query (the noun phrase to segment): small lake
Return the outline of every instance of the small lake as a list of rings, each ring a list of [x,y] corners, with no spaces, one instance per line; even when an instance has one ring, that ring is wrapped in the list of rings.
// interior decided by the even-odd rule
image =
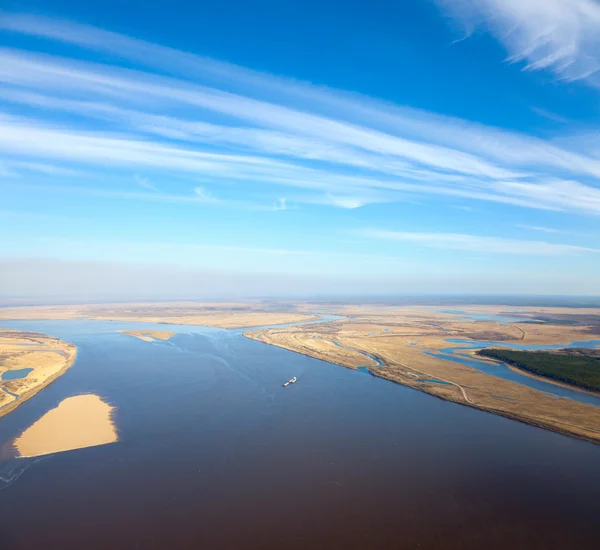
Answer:
[[[493,321],[503,323],[512,323],[525,322],[530,319],[526,317],[519,317],[503,315],[486,314],[470,312],[454,309],[436,309],[440,313],[444,313],[448,314],[459,315],[468,320],[477,321]]]
[[[475,550],[597,548],[600,503],[600,446],[448,402],[391,382],[245,338],[241,332],[202,327],[84,320],[2,322],[3,327],[47,333],[78,345],[77,361],[62,377],[0,420],[0,547],[4,550],[47,548],[99,550],[139,548],[269,550],[418,548],[422,550]],[[114,419],[120,442],[32,459],[14,459],[9,442],[65,398],[82,393],[94,393],[116,408]],[[144,342],[116,331],[153,329],[177,332],[170,341]],[[295,375],[299,382],[284,389],[281,384]]]
[[[34,370],[33,368],[25,368],[23,369],[17,369],[5,371],[1,376],[1,380],[4,381],[16,380],[26,378],[28,374]]]

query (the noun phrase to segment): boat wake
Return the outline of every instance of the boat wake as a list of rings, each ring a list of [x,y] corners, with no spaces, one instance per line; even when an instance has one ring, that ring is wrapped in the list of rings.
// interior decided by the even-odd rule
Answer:
[[[29,468],[49,457],[38,457],[30,459],[15,459],[0,465],[0,492],[6,489],[16,482]]]

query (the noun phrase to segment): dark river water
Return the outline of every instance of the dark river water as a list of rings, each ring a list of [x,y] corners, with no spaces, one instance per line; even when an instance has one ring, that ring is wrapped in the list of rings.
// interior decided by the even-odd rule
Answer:
[[[148,343],[115,332],[125,328],[155,328],[145,324],[86,321],[3,322],[2,327],[41,331],[73,342],[80,348],[76,363],[63,377],[0,420],[0,443],[5,447],[0,462],[0,549],[336,549],[586,549],[598,548],[600,505],[600,447],[441,400],[395,384],[244,338],[239,332],[205,328],[155,326],[180,332],[170,342]],[[13,459],[8,449],[10,441],[62,399],[81,392],[94,392],[118,408],[115,417],[120,437],[119,443],[31,459]],[[295,375],[299,382],[285,389],[280,385]]]

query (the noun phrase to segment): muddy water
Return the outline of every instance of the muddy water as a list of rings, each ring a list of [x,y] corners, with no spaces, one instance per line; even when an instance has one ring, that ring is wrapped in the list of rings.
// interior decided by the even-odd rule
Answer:
[[[6,326],[51,334],[79,345],[76,364],[53,384],[0,420],[0,546],[3,550],[40,548],[91,549],[197,549],[312,549],[327,548],[512,549],[596,548],[600,510],[600,447],[451,403],[402,386],[244,338],[239,332],[205,328],[168,326],[178,334],[168,341],[148,343],[115,332],[124,329],[165,329],[164,325],[88,321],[6,322]],[[116,408],[114,417],[120,442],[32,459],[14,459],[9,442],[62,400],[80,393],[94,393]],[[281,384],[295,375],[299,382],[285,389]]]

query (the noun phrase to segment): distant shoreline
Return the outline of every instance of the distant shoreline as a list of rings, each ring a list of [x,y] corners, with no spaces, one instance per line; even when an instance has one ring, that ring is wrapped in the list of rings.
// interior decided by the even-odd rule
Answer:
[[[19,397],[8,403],[0,408],[0,417],[2,417],[9,413],[47,387],[65,373],[74,363],[76,359],[78,350],[75,345],[59,339],[54,339],[72,349],[72,351],[65,363],[58,371],[51,375],[34,387],[27,389],[22,393],[18,393]],[[38,335],[47,338],[51,338],[46,335]],[[35,374],[35,367],[34,372],[29,374]]]
[[[386,377],[386,368],[387,360],[373,352],[368,352],[384,363],[383,367],[368,367],[368,372],[374,376],[427,394],[440,399],[513,420],[532,426],[544,429],[589,442],[600,445],[600,430],[584,426],[579,426],[556,419],[546,422],[542,419],[512,412],[457,398],[454,394],[449,393],[442,395],[426,385],[409,378],[403,379],[394,378],[392,372]],[[352,370],[357,368],[320,357],[316,354],[311,354],[309,350],[300,351],[282,344],[260,340],[261,333],[253,334],[249,332],[243,333],[246,338],[268,345],[277,347]],[[560,424],[574,428],[583,429],[595,435],[589,435],[560,426]]]

